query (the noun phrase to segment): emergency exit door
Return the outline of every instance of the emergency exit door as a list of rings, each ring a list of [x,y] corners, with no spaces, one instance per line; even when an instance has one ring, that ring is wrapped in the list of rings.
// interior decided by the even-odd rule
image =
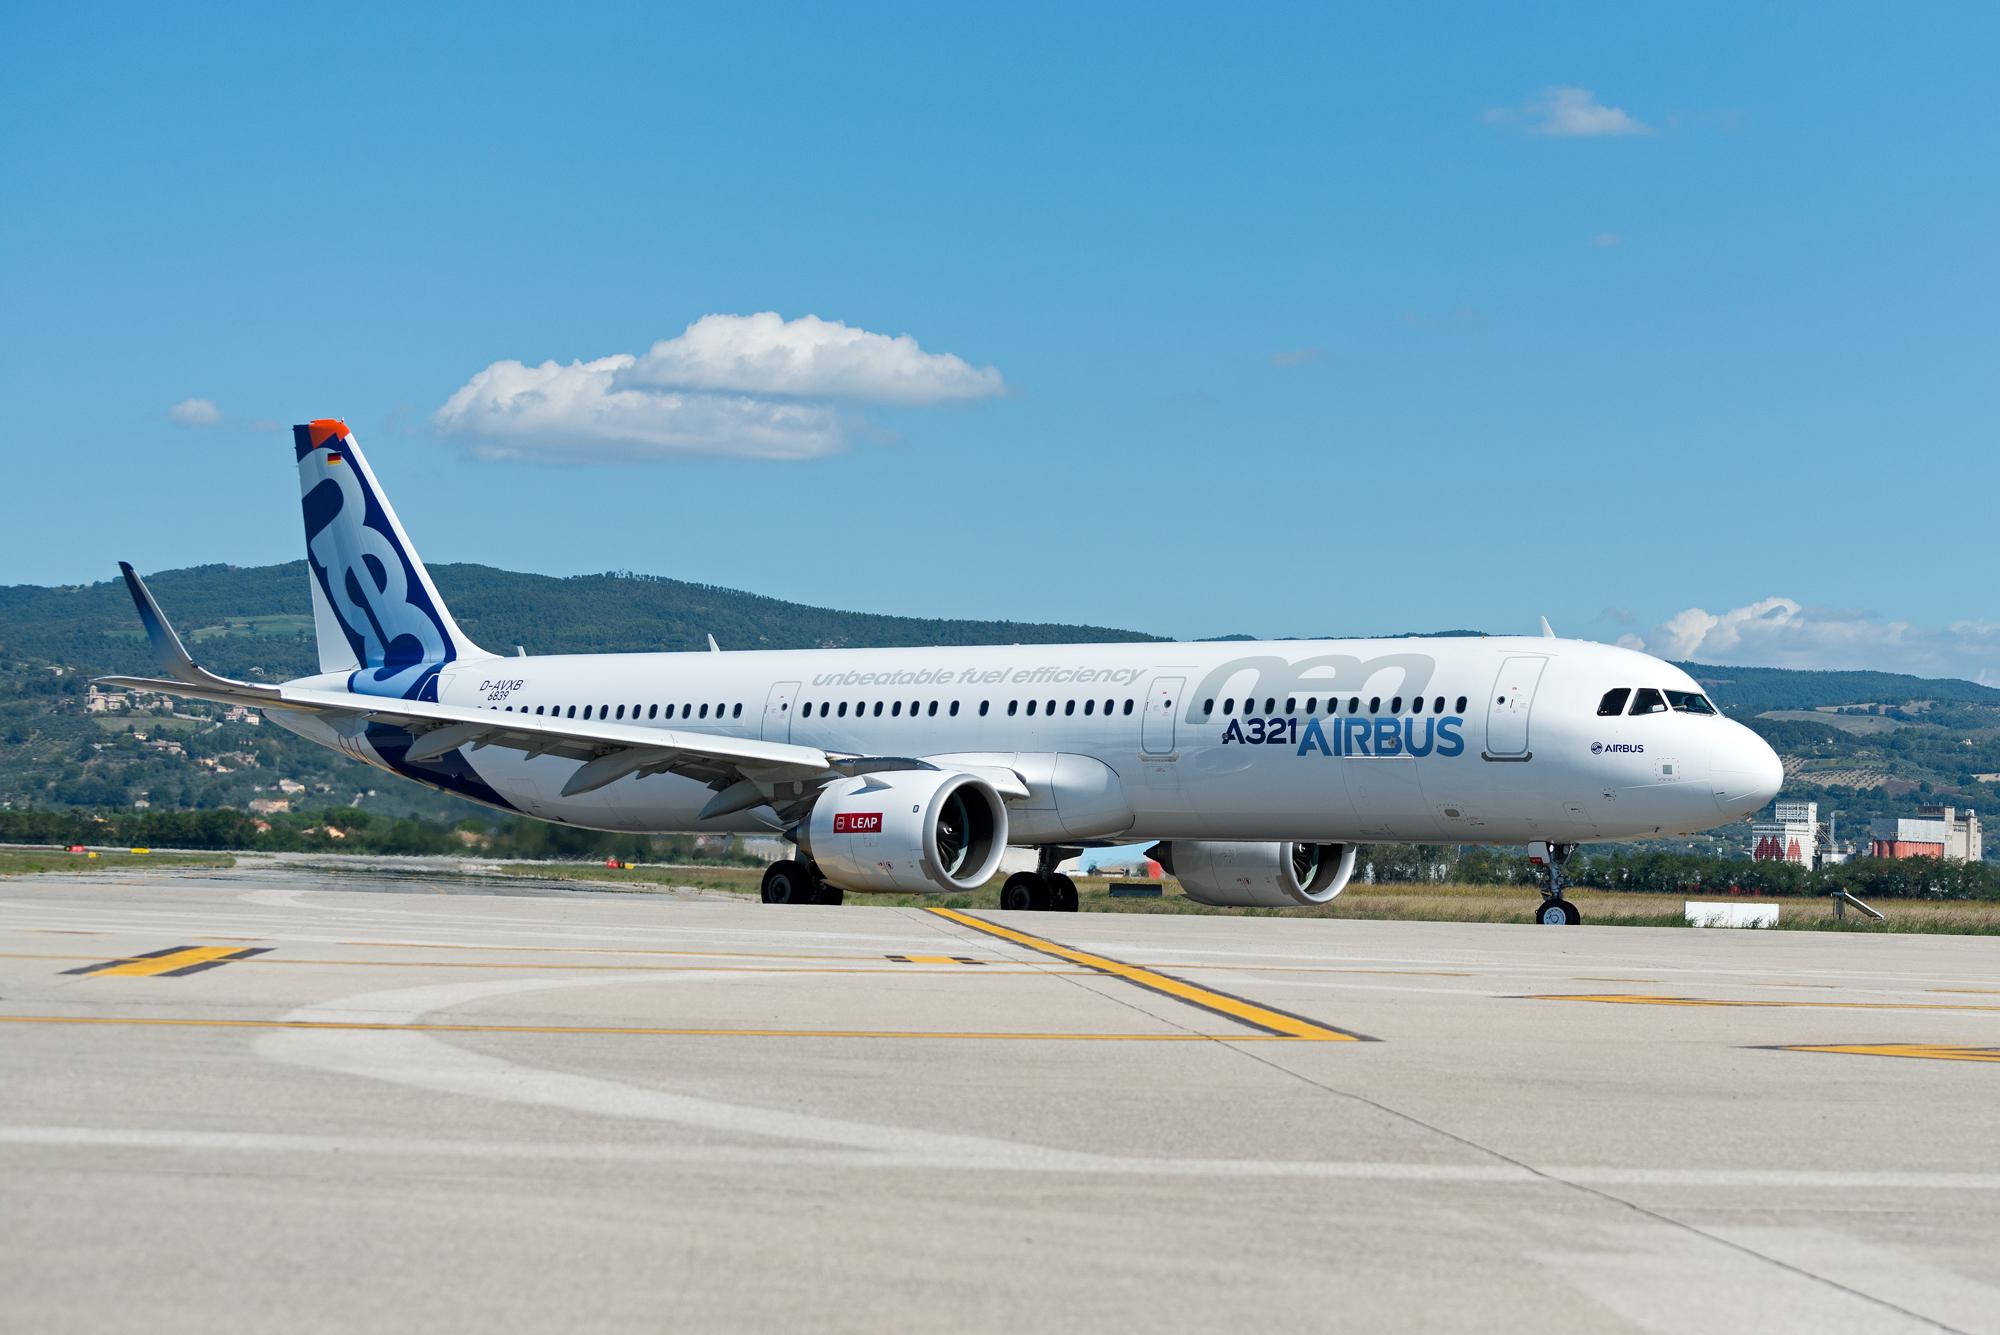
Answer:
[[[1175,718],[1185,681],[1183,677],[1153,678],[1145,705],[1142,722],[1142,752],[1147,755],[1169,755],[1175,752]]]
[[[761,735],[763,740],[789,741],[792,717],[797,705],[797,697],[800,687],[799,682],[780,682],[773,686],[768,694]]]

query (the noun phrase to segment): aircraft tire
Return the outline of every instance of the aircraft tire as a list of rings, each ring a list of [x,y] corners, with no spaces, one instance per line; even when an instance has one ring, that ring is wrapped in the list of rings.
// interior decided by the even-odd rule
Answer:
[[[1031,872],[1020,872],[1012,875],[1003,883],[1000,899],[1000,907],[1005,910],[1028,910],[1045,908],[1047,896],[1045,886],[1040,876]]]
[[[1574,904],[1564,899],[1546,899],[1536,913],[1535,922],[1544,925],[1578,925],[1582,916]]]
[[[820,884],[804,863],[793,860],[780,860],[768,866],[762,880],[762,902],[769,904],[796,904],[817,902]]]

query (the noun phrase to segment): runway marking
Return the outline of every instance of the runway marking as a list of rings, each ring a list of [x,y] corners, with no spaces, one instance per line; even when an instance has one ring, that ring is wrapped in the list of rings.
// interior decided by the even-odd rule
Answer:
[[[740,972],[763,974],[886,974],[880,962],[867,962],[852,966],[776,965],[747,962],[739,964],[619,964],[584,962],[563,963],[456,960],[367,960],[291,956],[250,959],[257,951],[246,951],[225,962],[240,960],[264,965],[412,969],[454,969],[639,973]],[[982,971],[995,976],[1064,974],[1087,975],[1093,971],[1084,969],[1053,970],[1037,965],[1016,965],[1008,967],[987,967]],[[97,960],[99,956],[32,952],[0,952],[0,959]],[[958,957],[912,956],[911,962],[927,964],[995,966],[1001,962]],[[65,970],[65,974],[82,974],[93,970]]]
[[[953,965],[981,966],[990,963],[988,961],[962,956],[924,955],[890,954],[884,957],[891,962],[906,964]]]
[[[1360,1041],[1362,1036],[1111,958],[1086,952],[955,910],[938,907],[927,912],[1041,953],[1086,967],[1236,1021],[1273,1036],[1304,1041]]]
[[[1291,1034],[1265,1034],[1125,1033],[771,1029],[754,1028],[646,1027],[356,1021],[133,1016],[0,1015],[0,1024],[40,1024],[94,1026],[143,1026],[226,1029],[545,1034],[600,1036],[801,1038],[1053,1041],[1192,1042],[1297,1041]]]
[[[247,949],[230,946],[179,946],[64,971],[65,975],[182,977],[214,968],[231,961],[268,953],[269,947]]]
[[[1783,1045],[1773,1050],[1944,1060],[1987,1062],[2000,1062],[2000,1048],[1911,1043],[1907,1044]]]
[[[1659,1006],[1745,1008],[1787,1008],[1980,1012],[2000,1012],[2000,1005],[1985,1005],[1966,1003],[1914,1003],[1720,999],[1624,994],[1531,994],[1520,999]]]
[[[775,1165],[936,1169],[942,1166],[978,1171],[1212,1178],[1274,1178],[1483,1185],[1550,1190],[1556,1181],[1611,1187],[1686,1187],[1714,1189],[2000,1191],[2000,1173],[1858,1169],[1812,1170],[1554,1165],[1538,1170],[1502,1163],[1166,1158],[1106,1155],[1012,1143],[1006,1156],[940,1155],[923,1147],[893,1146],[884,1149],[675,1143],[671,1140],[554,1140],[514,1141],[465,1138],[343,1135],[200,1129],[0,1124],[0,1147],[160,1150],[224,1154],[313,1154],[708,1166]]]

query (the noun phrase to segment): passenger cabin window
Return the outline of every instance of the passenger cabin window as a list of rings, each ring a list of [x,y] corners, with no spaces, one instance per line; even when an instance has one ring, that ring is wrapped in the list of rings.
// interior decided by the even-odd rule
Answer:
[[[938,701],[932,701],[927,704],[926,717],[935,717],[938,712]],[[953,711],[955,714],[955,707]]]
[[[1461,696],[1457,698],[1454,712],[1462,714],[1467,710],[1468,704],[1468,697]]]
[[[1716,712],[1711,703],[1700,693],[1668,689],[1664,693],[1671,707],[1677,711],[1699,714],[1712,715]]]
[[[740,718],[741,716],[743,707],[741,703],[737,703],[732,706],[731,715],[732,718]]]
[[[959,712],[959,703],[956,699],[950,703],[948,712],[950,717],[956,717]]]
[[[1598,716],[1607,717],[1618,716],[1623,714],[1631,693],[1630,688],[1620,687],[1607,691],[1601,699],[1597,711]]]
[[[1123,714],[1129,716],[1134,712],[1134,701],[1129,698],[1124,703]]]
[[[1009,716],[1015,716],[1017,713],[1019,702],[1010,700],[1008,704],[1008,709],[1007,711]]]
[[[1369,714],[1376,714],[1380,712],[1380,707],[1382,702],[1380,697],[1371,697],[1369,704]]]
[[[1075,715],[1076,701],[1072,699],[1064,702],[1064,714],[1066,717]]]
[[[1391,703],[1390,713],[1399,713],[1402,711],[1403,701],[1402,697],[1393,697]]]
[[[847,702],[840,702],[838,708],[838,717],[846,717],[848,710],[848,706]]]
[[[1660,691],[1653,688],[1639,688],[1635,695],[1631,709],[1632,715],[1643,715],[1666,711],[1668,707]]]
[[[892,717],[900,717],[902,710],[902,703],[900,700],[893,703],[891,714]]]

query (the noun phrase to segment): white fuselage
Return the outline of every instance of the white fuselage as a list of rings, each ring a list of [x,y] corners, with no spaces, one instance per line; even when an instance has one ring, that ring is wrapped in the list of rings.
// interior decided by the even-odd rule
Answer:
[[[1030,791],[1009,805],[1011,843],[1106,843],[1169,839],[1449,842],[1602,841],[1691,832],[1749,815],[1771,798],[1782,775],[1775,755],[1752,731],[1715,714],[1599,715],[1600,700],[1614,687],[1700,692],[1682,670],[1633,650],[1551,638],[1464,638],[1385,640],[1168,643],[547,656],[464,660],[443,671],[437,699],[446,704],[809,744],[833,752],[1013,769]],[[396,773],[542,819],[608,830],[656,832],[770,832],[767,808],[701,821],[711,788],[671,773],[628,778],[571,798],[561,792],[579,761],[498,748],[470,749],[444,767],[400,764],[378,731],[274,713],[275,722]]]

